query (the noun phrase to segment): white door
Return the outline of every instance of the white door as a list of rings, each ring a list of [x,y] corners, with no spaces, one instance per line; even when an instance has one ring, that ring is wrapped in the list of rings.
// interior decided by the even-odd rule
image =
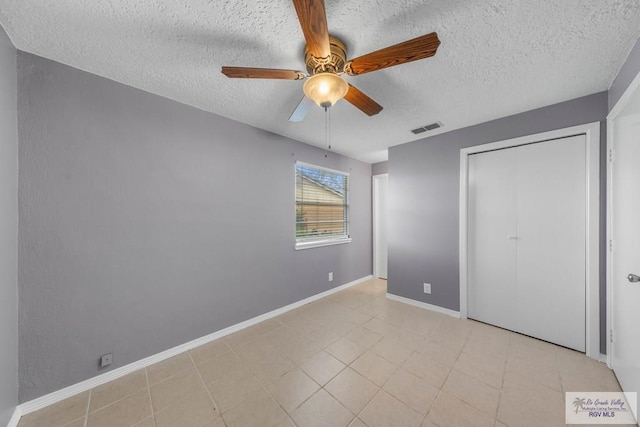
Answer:
[[[373,203],[374,207],[373,211],[374,229],[374,276],[385,279],[387,278],[387,267],[388,263],[387,256],[387,205],[388,183],[388,174],[373,176]]]
[[[468,309],[469,317],[582,351],[586,345],[586,196],[587,192],[586,161],[586,139],[584,135],[471,155],[469,159],[468,227]]]
[[[516,181],[517,151],[513,148],[476,154],[469,157],[468,228],[468,317],[508,329],[515,329],[514,323],[517,316],[517,296],[516,287],[517,273],[516,242],[515,238],[517,230],[517,194]]]
[[[584,352],[586,348],[586,217],[587,207],[586,136],[581,135],[563,139],[518,147],[518,230],[517,251],[519,332]]]
[[[631,392],[640,392],[640,282],[634,282],[630,274],[640,275],[640,89],[636,89],[634,97],[613,122],[613,139],[614,159],[611,165],[611,230],[613,242],[613,250],[611,257],[610,283],[612,300],[611,305],[611,327],[613,334],[613,341],[611,345],[611,360],[612,366],[623,390]]]

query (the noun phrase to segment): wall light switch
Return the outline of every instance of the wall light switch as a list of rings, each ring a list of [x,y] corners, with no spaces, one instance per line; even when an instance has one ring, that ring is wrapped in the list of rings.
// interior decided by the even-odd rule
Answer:
[[[424,293],[427,294],[431,294],[431,284],[427,283],[424,283]]]
[[[333,272],[329,272],[328,275],[328,280],[329,282],[333,281]]]

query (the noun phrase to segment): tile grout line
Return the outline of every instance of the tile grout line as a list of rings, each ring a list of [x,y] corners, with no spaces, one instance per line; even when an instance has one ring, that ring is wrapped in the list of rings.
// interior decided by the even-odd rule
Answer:
[[[201,381],[204,386],[205,390],[219,413],[219,417],[222,421],[224,426],[227,426],[227,421],[222,417],[222,412],[219,407],[215,400],[202,376],[198,366],[200,366],[194,360],[190,350],[187,352],[190,357],[192,362],[199,377]],[[224,352],[224,353],[202,360],[200,364],[203,364],[216,359],[228,353],[227,352]],[[221,342],[222,342],[229,348],[228,352],[233,354],[241,360],[237,354],[233,351],[233,347],[225,340],[223,338]],[[220,378],[210,383],[212,384],[215,382],[220,381]]]
[[[89,392],[85,414],[84,427],[87,427],[88,423],[88,421],[90,405],[92,394],[93,389],[92,388]]]
[[[353,414],[350,409],[345,406],[337,397],[330,393],[325,387],[334,379],[348,368],[350,367],[350,364],[346,364],[337,358],[335,359],[346,365],[339,372],[327,381],[325,385],[320,384],[301,367],[301,364],[305,362],[320,352],[326,352],[326,348],[342,337],[346,337],[347,334],[343,335],[320,349],[313,355],[307,358],[299,364],[293,361],[293,363],[302,373],[310,378],[313,382],[319,386],[319,389],[309,396],[295,408],[292,411],[292,413],[302,406],[321,390],[325,392],[351,413]],[[281,408],[283,409],[285,413],[292,422],[297,425],[292,416],[269,391],[265,385],[267,391]],[[354,414],[354,418],[351,422],[357,418],[358,418],[358,414]],[[366,408],[373,396],[365,405]],[[327,352],[330,356],[335,358],[336,357]],[[356,328],[362,326],[356,324]],[[338,292],[337,296],[342,292]],[[260,379],[257,380],[262,383]],[[330,299],[332,297],[326,297]],[[353,311],[356,309],[350,309]],[[374,396],[378,393],[376,392]]]
[[[507,359],[505,363],[505,371],[503,375],[499,392],[498,406],[497,404],[495,414],[494,420],[495,419],[494,426],[499,421],[498,417],[502,403],[504,386],[504,383],[506,371],[506,366],[509,360],[510,355],[512,351],[512,338],[510,337],[508,338],[509,342],[507,353]]]
[[[319,389],[317,390],[305,399],[299,405],[292,409],[291,413],[287,410],[269,390],[267,385],[256,375],[257,379],[269,395],[284,412],[289,419],[296,425],[297,425],[291,414],[294,412],[308,401],[314,396],[321,390],[323,390],[331,395],[328,391],[305,371],[300,365],[305,362],[315,355],[322,351],[326,351],[326,348],[334,342],[341,338],[341,336],[325,346],[321,348],[313,355],[304,359],[301,363],[288,359],[285,355],[285,358],[291,362],[296,367],[293,369],[298,369],[305,375],[311,379],[311,381],[318,385]],[[292,370],[278,377],[279,379],[288,373],[294,371]],[[331,297],[326,297],[318,300],[318,302],[323,300],[327,298],[331,299]],[[345,365],[345,368],[339,372],[336,376],[345,369],[349,365]],[[281,322],[285,327],[292,329],[287,325]],[[330,379],[327,384],[332,380]]]
[[[142,388],[139,388],[107,404],[98,408],[95,408],[93,412],[95,412],[103,410],[132,396],[133,395],[142,391]],[[97,388],[106,384],[110,384],[119,380],[120,379],[115,379],[117,380],[110,381],[95,388]],[[131,373],[126,375],[130,375],[139,371],[139,370]],[[90,390],[90,395],[92,396],[93,389]],[[143,369],[147,369],[145,368],[140,368]]]
[[[288,412],[273,395],[269,390],[267,386],[261,378],[256,375],[256,374],[250,366],[246,367],[253,376],[257,382],[261,385],[264,390],[271,398],[284,412],[289,419],[290,417]],[[249,364],[246,362],[236,354],[237,357],[241,360],[243,364]],[[278,377],[278,379],[281,377],[292,371],[290,371]],[[293,365],[298,368],[297,364],[292,361]],[[238,406],[243,402],[241,402],[235,405]],[[276,352],[277,350],[272,351]]]
[[[444,385],[445,384],[451,370],[453,370],[453,365],[452,365],[447,375],[447,376],[443,382],[441,387],[437,387],[438,391],[435,396],[432,403],[423,418],[421,425],[424,424],[427,419],[427,418],[431,411],[433,406],[435,403],[442,390],[441,389]],[[428,384],[434,385],[431,382],[423,378],[421,379],[425,380]],[[407,361],[403,362],[403,367],[409,359],[409,358],[407,358]],[[415,353],[421,354],[421,353],[414,350],[414,354]],[[461,352],[458,354],[458,358]],[[410,373],[412,372],[406,371]],[[457,357],[456,360],[457,362]]]
[[[287,419],[291,421],[294,425],[298,425],[295,421],[292,416],[282,405],[269,390],[267,386],[253,371],[248,365],[247,368],[263,388],[264,390],[274,402],[279,407],[282,409]],[[314,383],[316,381],[308,375],[296,362],[287,358],[294,366],[298,369],[305,375],[309,376]],[[230,348],[232,353],[244,364],[249,364],[237,354],[232,346],[227,343],[228,347]],[[317,393],[317,391],[313,393],[292,411],[293,412],[301,406]],[[284,323],[277,321],[289,329],[294,330]],[[280,376],[278,379],[292,371],[292,370]],[[273,352],[280,352],[277,349]],[[323,388],[321,385],[319,390]],[[318,351],[324,351],[322,349]],[[241,403],[239,403],[235,406],[237,406]],[[225,423],[226,426],[226,420]]]
[[[471,335],[471,331],[466,338],[459,351],[455,360],[452,364],[447,374],[447,375],[442,383],[441,387],[438,387],[438,392],[435,397],[432,404],[426,414],[423,420],[423,424],[427,419],[432,410],[433,406],[437,400],[444,386],[450,375],[451,371],[453,371],[455,365],[458,361]],[[495,418],[494,421],[495,424]]]
[[[498,416],[503,393],[505,376],[507,372],[507,366],[509,361],[509,357],[511,350],[511,337],[508,337],[508,343],[507,354],[505,358],[503,370],[502,375],[502,379],[500,385],[498,404],[496,407],[494,418],[494,426],[498,421]]]
[[[325,386],[321,386],[322,391],[323,390],[337,401],[348,410],[353,413],[350,409],[345,406],[342,402],[327,389],[325,387],[339,375],[347,369],[352,369],[353,372],[361,376],[366,380],[372,383],[377,389],[375,393],[366,402],[363,407],[358,413],[354,413],[355,417],[359,419],[359,416],[369,404],[373,399],[382,389],[382,387],[378,385],[353,368],[349,365],[346,365],[335,377],[327,382]]]
[[[215,407],[219,417],[222,418],[222,413],[218,405],[213,397],[198,368],[197,364],[196,364],[190,351],[185,352],[187,353],[191,361],[200,380],[202,385],[214,406]],[[224,424],[226,425],[226,422],[222,419]]]
[[[556,366],[558,371],[558,376],[560,380],[560,385],[561,391],[562,393],[566,393],[563,375],[562,375],[560,367],[560,358],[559,349],[556,348],[554,349]]]
[[[428,419],[429,414],[432,412],[433,407],[439,396],[442,390],[439,388],[437,393],[424,418],[422,422],[423,425]],[[430,422],[436,425],[437,427],[437,425],[435,422],[431,421]]]
[[[355,419],[357,419],[364,423],[360,417],[360,416],[371,403],[376,396],[382,391],[384,386],[391,379],[389,378],[380,386],[351,366],[356,361],[365,354],[370,351],[397,367],[394,374],[401,368],[401,365],[399,366],[383,357],[383,356],[372,350],[375,345],[379,343],[386,336],[370,330],[359,324],[358,327],[363,327],[367,331],[371,333],[376,335],[380,335],[381,337],[376,343],[355,359],[343,369],[340,373],[349,368],[353,370],[356,374],[360,375],[368,381],[369,381],[373,384],[378,388],[374,394],[367,401],[359,412],[355,414]],[[338,401],[337,397],[333,396],[328,390],[324,390],[332,396]],[[378,314],[369,319],[366,323],[373,318],[377,318]],[[328,385],[331,381],[327,382]],[[356,308],[352,310],[356,310]],[[385,320],[379,319],[383,321]]]
[[[383,390],[382,387],[378,387],[378,389],[372,396],[365,404],[361,410],[356,414],[355,413],[356,417],[357,418],[361,420],[360,416],[378,394]],[[377,386],[378,385],[374,383],[374,385],[376,385]]]
[[[191,368],[185,368],[176,371],[171,374],[165,378],[163,378],[155,382],[153,385],[154,386],[161,384],[179,375],[183,374]],[[147,371],[147,376],[148,386],[151,387],[150,381],[148,376],[148,372]],[[177,357],[187,352],[182,352],[173,357]],[[148,366],[152,368],[155,364],[153,365]],[[142,368],[140,369],[145,369],[145,372],[147,368]],[[163,362],[159,362],[157,363],[161,363]]]
[[[260,384],[269,396],[282,410],[285,414],[286,418],[289,419],[297,426],[297,423],[293,420],[292,413],[290,414],[278,400],[258,376],[254,374],[255,378]],[[294,412],[307,401],[318,392],[316,391],[309,396],[305,400],[291,411]],[[303,374],[308,376],[301,368],[294,363],[294,364]],[[281,377],[292,371],[294,370],[288,372],[281,376]],[[312,377],[311,380],[315,382]]]
[[[155,410],[151,394],[151,388],[148,371],[147,368],[144,368],[147,385],[148,396],[149,398],[151,410],[151,416],[155,425],[157,425],[156,421]]]

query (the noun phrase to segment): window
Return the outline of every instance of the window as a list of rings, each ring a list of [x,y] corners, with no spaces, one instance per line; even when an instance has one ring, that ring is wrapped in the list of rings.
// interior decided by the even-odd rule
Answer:
[[[349,235],[349,213],[348,188],[349,174],[300,162],[296,162],[296,249],[304,249],[314,247],[345,243],[349,243],[351,239]]]

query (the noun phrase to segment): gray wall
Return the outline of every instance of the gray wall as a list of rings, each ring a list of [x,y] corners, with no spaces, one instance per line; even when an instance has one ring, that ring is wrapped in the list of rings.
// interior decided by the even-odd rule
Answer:
[[[372,175],[376,175],[388,173],[388,161],[383,161],[385,162],[381,162],[373,164],[372,165]]]
[[[629,85],[640,71],[640,38],[635,44],[618,74],[614,80],[609,90],[608,99],[608,106],[610,112]]]
[[[113,351],[115,368],[356,279],[371,274],[371,169],[370,165],[324,151],[220,117],[38,57],[20,52],[18,56],[19,85],[20,181],[19,275],[20,307],[20,401],[27,401],[98,374],[97,362],[99,355]],[[295,251],[294,162],[298,160],[351,172],[351,232],[352,244]],[[326,281],[329,271],[334,272],[334,282]]]
[[[459,310],[459,157],[461,148],[533,134],[603,120],[607,113],[607,91],[581,98],[434,136],[410,143],[393,147],[389,151],[389,173],[391,177],[389,192],[389,254],[388,289],[390,293],[454,310]],[[601,348],[604,344],[605,312],[605,269],[604,234],[606,221],[605,216],[604,174],[601,189],[601,303],[602,333]],[[602,121],[601,131],[602,171],[604,167],[605,125]],[[422,293],[422,285],[425,281],[432,284],[432,295]]]
[[[17,403],[18,395],[18,370],[17,257],[18,209],[17,196],[18,174],[18,150],[16,104],[17,89],[16,66],[16,51],[3,29],[0,26],[0,348],[0,425],[5,425],[11,417]]]

